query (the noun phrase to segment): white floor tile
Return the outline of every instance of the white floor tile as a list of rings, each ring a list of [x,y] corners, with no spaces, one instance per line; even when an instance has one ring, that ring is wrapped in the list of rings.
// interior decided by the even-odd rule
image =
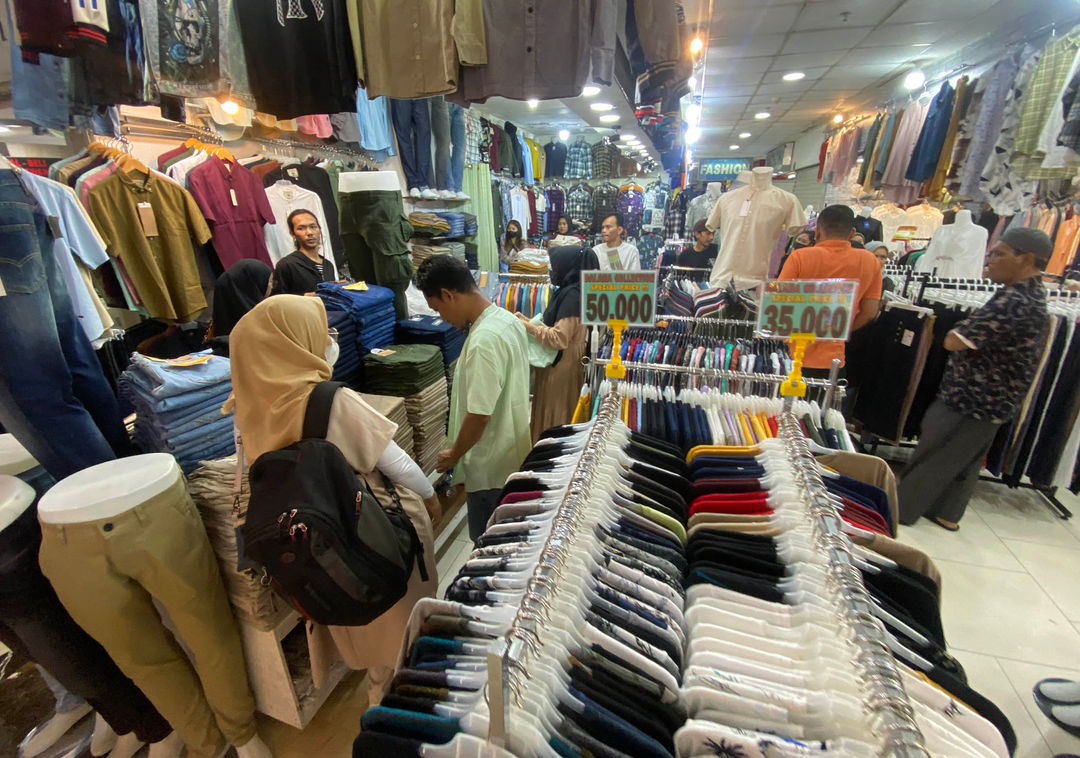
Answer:
[[[1005,672],[1034,722],[1040,730],[1046,742],[1055,754],[1062,753],[1080,754],[1080,738],[1073,737],[1050,722],[1037,707],[1032,696],[1033,687],[1040,680],[1051,677],[1059,677],[1080,680],[1080,670],[1070,670],[1056,666],[1047,666],[1017,661],[1001,660],[1000,665]]]
[[[997,659],[991,656],[955,649],[950,650],[964,667],[971,687],[996,705],[1010,721],[1017,738],[1017,748],[1014,758],[1046,758],[1052,754],[1037,725]]]
[[[448,544],[444,553],[438,564],[438,571],[439,583],[437,597],[443,597],[446,589],[456,576],[458,570],[468,557],[473,545],[467,540],[463,542],[456,540]]]
[[[1074,548],[1080,545],[1080,530],[1075,533],[1065,526],[1065,522],[1056,515],[1037,493],[1029,490],[1010,489],[1000,484],[981,482],[970,506],[986,523],[997,537]]]
[[[937,560],[937,565],[943,576],[942,614],[948,647],[996,656],[1073,668],[1080,667],[1080,635],[1034,578],[1025,573],[982,567],[950,560]]]
[[[1051,546],[1016,540],[1004,540],[1012,553],[1054,601],[1069,621],[1080,622],[1080,584],[1076,582],[1077,569],[1080,565],[1080,542],[1075,549]]]
[[[900,526],[899,539],[922,550],[933,559],[946,559],[999,569],[1023,571],[1023,567],[977,512],[969,509],[962,520],[961,529],[957,532],[950,532],[926,519],[920,519],[914,526]]]

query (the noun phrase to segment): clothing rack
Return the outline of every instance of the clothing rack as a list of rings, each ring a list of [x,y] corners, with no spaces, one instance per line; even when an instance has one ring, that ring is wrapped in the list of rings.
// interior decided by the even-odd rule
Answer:
[[[163,139],[186,139],[192,137],[208,142],[223,145],[225,141],[220,134],[213,130],[203,126],[130,116],[123,116],[120,127],[122,135],[140,136]]]
[[[897,758],[929,758],[922,733],[915,720],[915,712],[905,690],[899,669],[889,648],[884,626],[871,612],[873,601],[866,589],[855,561],[852,543],[843,532],[843,522],[819,473],[808,443],[795,416],[789,411],[793,400],[790,396],[785,399],[785,411],[779,419],[780,436],[792,462],[796,480],[808,503],[817,543],[828,559],[827,573],[834,586],[838,616],[859,652],[854,662],[862,680],[866,683],[864,705],[873,732],[881,738],[882,749],[879,755]]]

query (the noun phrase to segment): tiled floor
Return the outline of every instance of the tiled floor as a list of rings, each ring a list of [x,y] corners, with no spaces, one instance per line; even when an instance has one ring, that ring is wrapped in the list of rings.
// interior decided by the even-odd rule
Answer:
[[[1019,739],[1017,758],[1045,758],[1062,753],[1080,753],[1080,741],[1051,724],[1036,707],[1030,692],[1039,679],[1054,676],[1080,680],[1080,522],[1060,520],[1034,491],[1011,490],[1000,484],[981,482],[958,533],[950,533],[924,519],[912,527],[901,527],[900,540],[920,547],[935,560],[943,576],[942,610],[949,649],[965,667],[971,686],[997,704],[1009,718]],[[1080,499],[1066,492],[1058,498],[1080,516]]]

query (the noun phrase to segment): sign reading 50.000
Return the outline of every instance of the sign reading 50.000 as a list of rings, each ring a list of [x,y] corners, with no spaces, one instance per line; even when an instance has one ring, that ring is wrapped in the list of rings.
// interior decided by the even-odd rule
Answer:
[[[653,325],[657,272],[627,272],[613,271],[609,272],[587,271],[582,273],[582,320],[585,325],[607,325],[609,320],[627,321],[630,325],[638,324]]]

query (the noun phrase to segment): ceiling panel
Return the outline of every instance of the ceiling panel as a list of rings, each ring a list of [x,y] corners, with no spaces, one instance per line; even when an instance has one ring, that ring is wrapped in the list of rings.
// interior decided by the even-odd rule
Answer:
[[[768,34],[749,37],[724,37],[709,39],[708,57],[711,61],[715,58],[737,58],[757,56],[769,56],[778,54],[786,36],[782,34]]]
[[[800,5],[793,5],[774,7],[765,7],[757,3],[741,7],[731,7],[730,3],[718,3],[718,8],[714,13],[714,20],[711,28],[713,36],[735,36],[752,33],[757,35],[774,33],[785,34],[790,30],[799,14]]]
[[[754,94],[757,90],[757,85],[729,86],[719,86],[707,86],[704,90],[703,97],[712,97],[745,98]]]
[[[869,32],[869,28],[854,29],[846,28],[817,31],[801,32],[790,36],[783,47],[783,53],[787,54],[817,52],[835,50],[846,50],[858,45]]]
[[[729,85],[735,86],[742,85],[756,85],[761,79],[764,72],[744,72],[733,71],[718,75],[706,75],[704,84],[706,89],[720,86]]]
[[[706,63],[706,77],[718,76],[733,72],[766,72],[776,59],[772,56],[737,58],[733,59],[725,58],[717,59],[707,58]]]
[[[862,41],[861,46],[880,45],[890,46],[901,45],[915,45],[921,43],[934,43],[950,34],[949,25],[945,24],[928,22],[924,23],[885,24],[874,30]]]
[[[809,30],[876,26],[888,17],[896,5],[896,0],[823,0],[819,2],[808,3],[799,17],[796,27],[798,31]],[[843,14],[847,14],[846,21]]]
[[[863,84],[874,81],[897,70],[897,65],[888,63],[878,64],[858,64],[846,65],[842,63],[835,68],[822,82],[841,86],[845,84]]]
[[[822,77],[829,70],[828,67],[818,67],[816,68],[805,68],[779,69],[768,72],[762,79],[762,84],[782,84],[795,91],[805,88],[809,83]],[[803,79],[793,82],[787,82],[783,80],[783,76],[790,71],[797,71],[801,72],[805,75]]]
[[[922,50],[911,46],[889,47],[883,47],[879,46],[869,47],[864,46],[851,51],[842,59],[840,66],[871,64],[900,64],[918,57]]]
[[[898,10],[888,18],[888,23],[906,23],[948,21],[977,21],[981,13],[995,5],[999,0],[907,0]]]
[[[829,67],[839,61],[847,50],[846,46],[842,49],[804,53],[779,55],[772,59],[771,71],[803,70],[807,68]]]

